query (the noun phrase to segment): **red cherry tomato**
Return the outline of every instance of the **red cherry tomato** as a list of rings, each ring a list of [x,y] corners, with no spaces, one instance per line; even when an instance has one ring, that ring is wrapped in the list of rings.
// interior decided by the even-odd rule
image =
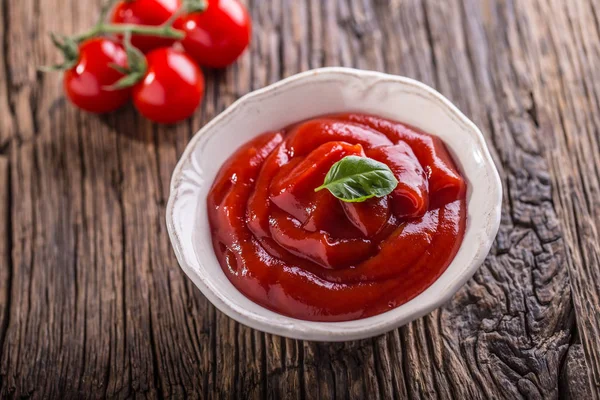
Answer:
[[[115,64],[123,67],[127,67],[127,55],[122,45],[115,41],[104,38],[95,38],[84,42],[79,47],[79,57],[76,65],[64,73],[64,89],[71,102],[80,108],[90,112],[103,113],[116,110],[128,101],[131,93],[131,89],[112,90],[107,88],[124,76],[109,65]]]
[[[208,6],[205,11],[186,15],[180,18],[175,22],[174,27],[185,32],[187,36],[182,40],[183,48],[201,65],[217,68],[224,67],[234,62],[248,46],[251,35],[251,22],[248,12],[244,6],[236,0],[208,0]]]
[[[127,1],[123,0],[118,2],[112,14],[111,21],[116,24],[131,24],[155,26],[161,25],[165,22],[177,11],[181,4],[181,0],[139,0]],[[160,47],[170,47],[175,41],[172,39],[162,38],[150,36],[132,35],[132,44],[145,53]]]
[[[200,103],[204,92],[204,80],[202,72],[188,55],[172,48],[160,48],[149,53],[146,57],[148,68],[145,76],[133,89],[133,99],[135,106],[140,113],[150,120],[161,123],[173,123],[187,118],[192,115]]]

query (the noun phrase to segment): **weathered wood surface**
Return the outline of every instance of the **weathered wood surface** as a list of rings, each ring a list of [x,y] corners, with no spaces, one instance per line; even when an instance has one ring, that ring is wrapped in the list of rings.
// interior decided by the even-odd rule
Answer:
[[[0,39],[0,247],[0,398],[10,398],[273,398],[398,398],[485,399],[598,398],[600,383],[600,0],[247,0],[255,23],[252,48],[235,66],[223,72],[208,71],[205,103],[195,119],[174,127],[157,127],[137,117],[131,108],[103,118],[80,113],[64,100],[58,76],[37,74],[36,66],[58,60],[45,34],[49,31],[69,33],[85,29],[97,16],[98,3],[93,0],[2,0]],[[345,65],[405,75],[424,81],[442,91],[482,128],[501,172],[505,191],[502,225],[494,248],[479,272],[446,306],[403,328],[373,339],[341,344],[310,343],[266,335],[238,324],[215,310],[178,268],[163,222],[170,175],[192,133],[243,94],[300,71],[326,65]]]

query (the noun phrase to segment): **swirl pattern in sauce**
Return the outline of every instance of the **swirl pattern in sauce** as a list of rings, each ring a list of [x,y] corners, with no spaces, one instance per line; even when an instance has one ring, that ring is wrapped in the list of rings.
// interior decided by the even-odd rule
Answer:
[[[409,301],[430,286],[446,269],[456,254],[463,238],[466,221],[466,184],[441,140],[402,124],[367,115],[343,114],[322,117],[296,124],[279,132],[265,133],[239,148],[221,168],[208,196],[208,211],[215,252],[226,275],[239,290],[255,302],[279,313],[296,318],[317,321],[342,321],[358,319],[382,313]],[[343,203],[325,190],[314,192],[334,163],[349,155],[366,156],[387,164],[400,183],[390,195],[357,203]]]

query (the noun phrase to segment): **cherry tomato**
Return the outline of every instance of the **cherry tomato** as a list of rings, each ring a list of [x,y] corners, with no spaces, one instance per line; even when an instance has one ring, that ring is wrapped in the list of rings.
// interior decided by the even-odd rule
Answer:
[[[186,15],[181,17],[175,22],[174,27],[185,32],[187,36],[182,40],[182,44],[186,51],[201,65],[218,68],[224,67],[234,62],[248,46],[251,35],[251,22],[248,12],[244,6],[236,0],[208,0],[208,6],[205,11]]]
[[[116,24],[131,24],[155,26],[161,25],[169,19],[177,10],[181,4],[181,0],[139,0],[127,1],[123,0],[118,2],[112,14],[111,21]],[[132,35],[132,44],[145,53],[160,47],[170,47],[175,41],[171,39],[148,36],[136,35]]]
[[[204,80],[202,72],[188,55],[172,48],[160,48],[149,53],[146,57],[148,68],[145,76],[133,89],[133,99],[135,106],[139,112],[150,120],[161,123],[173,123],[187,118],[192,115],[200,103],[204,92]]]
[[[95,38],[84,42],[79,47],[79,57],[75,66],[64,72],[64,89],[71,102],[80,108],[90,112],[99,113],[114,111],[123,105],[130,99],[131,89],[112,90],[106,88],[117,82],[124,75],[111,67],[112,63],[123,67],[127,67],[127,55],[122,45],[115,41],[105,38]]]

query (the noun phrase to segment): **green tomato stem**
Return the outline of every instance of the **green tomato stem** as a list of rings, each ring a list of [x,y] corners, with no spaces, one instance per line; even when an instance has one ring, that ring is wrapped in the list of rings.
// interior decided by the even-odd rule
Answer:
[[[105,0],[104,3],[101,8],[99,16],[97,21],[96,26],[102,25],[107,17],[110,11],[114,6],[116,4],[117,0]]]
[[[105,0],[101,9],[98,22],[89,30],[71,37],[64,37],[60,38],[52,33],[51,35],[54,45],[63,53],[65,60],[62,64],[40,68],[45,71],[50,70],[55,71],[68,69],[72,67],[78,58],[78,45],[82,42],[95,37],[110,34],[120,34],[126,37],[131,37],[132,34],[144,36],[150,36],[182,40],[185,36],[184,32],[173,28],[173,24],[177,18],[184,13],[195,12],[200,12],[206,10],[207,4],[206,0],[184,0],[182,6],[164,23],[158,26],[154,26],[131,24],[116,24],[106,23],[105,21],[110,11],[118,0]],[[135,71],[130,66],[131,72],[140,72],[141,68]],[[130,63],[133,61],[128,51],[128,56]],[[129,2],[135,0],[124,0]],[[132,48],[130,42],[128,47]]]
[[[188,13],[201,12],[205,11],[208,6],[206,0],[184,0],[184,2],[182,8],[184,11]]]
[[[73,37],[76,42],[81,42],[99,35],[106,34],[124,34],[128,32],[132,34],[147,36],[151,36],[176,39],[181,39],[185,36],[184,32],[180,31],[169,26],[151,26],[128,24],[99,24],[88,31]]]
[[[179,40],[185,38],[185,33],[172,27],[178,17],[187,12],[201,12],[206,10],[207,6],[206,0],[184,0],[182,5],[164,24],[157,26],[153,26],[130,24],[110,24],[104,22],[111,8],[113,7],[117,0],[106,0],[104,5],[101,10],[99,20],[93,28],[86,32],[73,36],[72,40],[78,43],[103,34],[124,34],[128,33],[137,35],[169,38]]]

